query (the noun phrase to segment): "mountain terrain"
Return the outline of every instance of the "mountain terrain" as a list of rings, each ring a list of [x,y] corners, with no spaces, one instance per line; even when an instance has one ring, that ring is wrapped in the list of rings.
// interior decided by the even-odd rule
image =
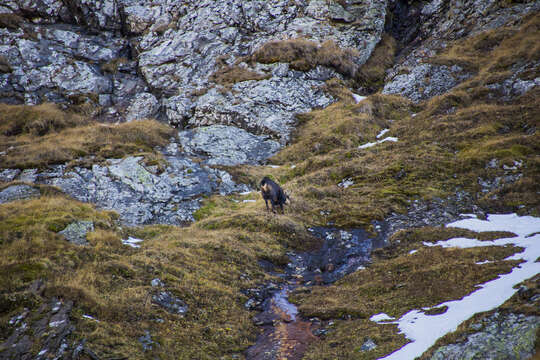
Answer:
[[[534,359],[540,352],[540,2],[503,0],[243,0],[0,0],[0,359]],[[283,214],[268,212],[258,186],[265,175],[282,185],[289,198]]]

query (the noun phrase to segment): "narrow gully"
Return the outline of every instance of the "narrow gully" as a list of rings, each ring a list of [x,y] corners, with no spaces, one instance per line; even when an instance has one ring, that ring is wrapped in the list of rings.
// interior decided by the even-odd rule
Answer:
[[[363,229],[346,230],[324,227],[309,228],[313,235],[323,240],[320,248],[315,251],[299,253],[288,252],[290,261],[282,273],[275,272],[272,264],[266,263],[261,263],[265,270],[274,275],[281,277],[284,281],[282,285],[267,284],[257,292],[262,298],[258,307],[253,307],[262,311],[253,318],[254,323],[260,327],[262,331],[258,337],[255,344],[246,351],[246,360],[294,360],[301,359],[311,343],[317,340],[316,334],[320,326],[320,322],[315,319],[304,319],[299,313],[297,307],[288,300],[289,294],[300,286],[307,286],[331,284],[346,275],[360,269],[370,261],[371,250],[385,246],[384,236],[369,237]]]

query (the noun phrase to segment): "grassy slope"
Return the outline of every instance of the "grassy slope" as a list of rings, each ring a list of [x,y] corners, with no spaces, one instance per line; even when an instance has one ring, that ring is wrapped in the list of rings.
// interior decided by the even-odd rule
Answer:
[[[292,204],[284,216],[268,215],[258,194],[209,198],[197,215],[199,222],[186,229],[161,226],[127,229],[117,228],[114,213],[95,210],[92,206],[68,199],[50,189],[42,188],[43,198],[0,205],[0,331],[4,335],[9,317],[21,312],[22,307],[36,308],[43,299],[29,294],[28,287],[35,279],[45,278],[45,298],[55,295],[75,301],[76,337],[87,337],[89,346],[102,356],[140,358],[158,355],[163,358],[227,358],[246,349],[257,333],[243,304],[247,299],[240,291],[268,279],[256,262],[259,258],[285,264],[287,249],[307,249],[317,244],[305,227],[334,221],[338,226],[369,226],[371,220],[383,218],[389,211],[405,211],[410,199],[451,196],[458,188],[475,194],[480,190],[476,178],[502,175],[503,169],[485,169],[486,162],[495,157],[505,164],[523,160],[522,178],[518,183],[477,199],[491,210],[523,210],[539,216],[538,181],[538,133],[529,136],[523,128],[539,127],[538,89],[513,102],[503,104],[488,96],[485,84],[509,76],[515,58],[538,62],[538,19],[531,19],[521,30],[502,29],[457,43],[438,58],[437,62],[467,64],[479,74],[447,94],[416,106],[401,97],[374,95],[358,105],[353,103],[349,92],[334,81],[327,86],[343,99],[326,109],[302,115],[294,143],[271,159],[282,166],[278,168],[244,166],[230,169],[238,178],[254,185],[267,173],[280,181],[291,194]],[[336,320],[327,336],[313,346],[306,357],[316,359],[370,358],[392,351],[405,342],[392,325],[375,325],[364,318],[380,310],[396,316],[413,307],[431,305],[468,294],[475,285],[509,270],[513,264],[499,260],[518,250],[514,248],[456,250],[446,249],[420,249],[416,255],[407,255],[423,241],[437,240],[467,233],[449,233],[438,227],[396,233],[390,248],[379,251],[372,267],[348,276],[329,288],[302,289],[293,296],[304,314],[338,319],[350,315],[350,320]],[[25,126],[9,135],[2,127],[2,146],[8,142],[26,151],[0,158],[3,166],[39,166],[86,154],[117,156],[149,150],[165,141],[171,131],[149,122],[123,125],[106,130],[104,141],[101,126],[61,115],[61,119]],[[161,277],[169,290],[187,302],[190,309],[185,318],[174,316],[151,304],[149,295],[157,291],[150,286],[151,279]],[[96,231],[88,236],[92,246],[76,247],[65,242],[56,232],[75,219],[90,219],[96,222]],[[358,145],[374,140],[377,133],[385,127],[392,129],[387,135],[400,137],[398,143],[385,143],[359,151]],[[143,335],[142,329],[148,329],[160,345],[149,354],[142,353],[137,337]],[[39,149],[56,148],[59,137],[71,137],[64,154],[39,156]],[[121,246],[120,239],[129,235],[146,238],[141,250]],[[380,345],[373,354],[362,355],[357,351],[367,336]],[[336,185],[347,177],[356,184],[344,190]],[[364,74],[373,74],[374,84],[381,71],[364,69]],[[498,261],[477,267],[474,262],[489,259]],[[97,317],[99,324],[82,318],[84,313]],[[149,127],[154,135],[138,140]],[[237,203],[232,200],[256,199],[255,203]],[[113,144],[121,148],[118,153],[109,150]],[[164,324],[154,322],[156,318],[166,319]],[[510,301],[506,306],[519,310]],[[396,176],[403,170],[406,177]]]

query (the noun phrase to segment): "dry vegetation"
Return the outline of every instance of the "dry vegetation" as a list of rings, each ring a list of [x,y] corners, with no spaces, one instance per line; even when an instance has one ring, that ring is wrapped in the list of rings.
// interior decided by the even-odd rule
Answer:
[[[352,78],[355,74],[357,66],[354,60],[358,53],[351,49],[342,49],[334,42],[329,40],[321,44],[316,42],[304,39],[289,39],[291,40],[272,41],[265,44],[251,55],[251,60],[261,63],[266,63],[285,62],[290,63],[291,68],[302,71],[308,71],[320,65],[332,68],[339,73]]]
[[[44,104],[36,106],[6,105],[0,103],[0,151],[7,153],[0,157],[0,168],[20,168],[43,167],[50,164],[65,163],[89,155],[96,155],[98,160],[108,158],[118,158],[130,154],[139,154],[152,153],[155,146],[167,145],[169,137],[173,134],[173,129],[154,120],[146,120],[116,125],[109,125],[96,122],[77,114],[60,110],[56,104]]]
[[[262,80],[270,78],[271,76],[267,74],[262,74],[252,70],[239,66],[235,65],[231,66],[227,65],[222,67],[221,67],[214,73],[209,77],[210,80],[225,86],[229,86],[234,84],[238,82],[253,80]]]

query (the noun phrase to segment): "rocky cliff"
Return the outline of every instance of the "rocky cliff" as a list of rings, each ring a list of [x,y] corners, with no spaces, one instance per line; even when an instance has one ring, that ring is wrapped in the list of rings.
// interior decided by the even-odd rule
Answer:
[[[2,0],[0,8],[0,359],[111,359],[115,358],[280,359],[378,359],[415,340],[394,323],[377,323],[369,318],[383,311],[398,320],[413,308],[444,315],[444,302],[465,298],[482,285],[530,261],[518,256],[525,244],[456,249],[430,246],[437,241],[464,237],[492,242],[512,236],[512,227],[490,231],[451,230],[443,225],[473,216],[489,220],[488,214],[513,212],[534,222],[540,216],[538,147],[540,72],[539,1],[274,0],[270,1],[68,0]],[[484,309],[419,353],[425,358],[531,358],[537,350],[540,325],[538,277],[527,278],[495,308]],[[284,215],[265,214],[263,199],[254,191],[265,174],[281,183],[291,198]],[[539,229],[524,235],[538,236]]]

